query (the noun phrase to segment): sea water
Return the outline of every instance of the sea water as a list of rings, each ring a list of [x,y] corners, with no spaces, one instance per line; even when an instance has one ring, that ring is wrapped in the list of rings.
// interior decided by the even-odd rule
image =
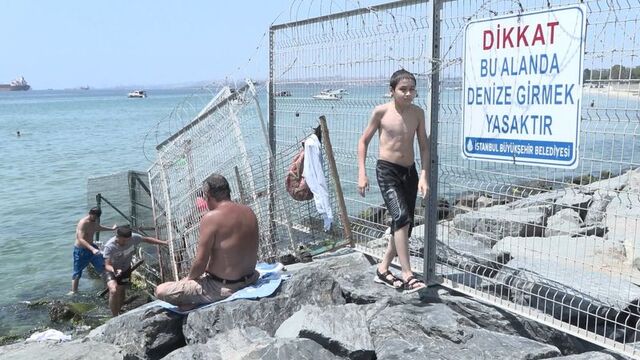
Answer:
[[[193,89],[147,91],[149,95],[146,99],[128,99],[126,90],[50,91],[0,92],[0,279],[0,336],[21,334],[46,320],[48,314],[25,310],[27,303],[43,299],[63,298],[71,287],[72,255],[77,221],[87,214],[87,179],[129,170],[146,171],[154,160],[156,144],[181,125],[180,121],[189,117],[186,113],[168,119],[175,107],[187,98],[195,106],[201,106],[212,97],[210,91],[200,99],[188,95],[195,93]],[[79,287],[82,296],[94,295],[104,284],[100,279],[91,279],[85,271]]]

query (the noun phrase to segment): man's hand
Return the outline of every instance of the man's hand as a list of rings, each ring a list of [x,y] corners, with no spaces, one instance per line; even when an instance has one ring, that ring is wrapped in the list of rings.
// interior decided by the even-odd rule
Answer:
[[[420,195],[421,195],[423,199],[427,197],[429,194],[430,190],[429,185],[425,178],[421,176],[418,185],[418,191]]]
[[[101,254],[100,250],[95,248],[92,248],[92,252],[94,256],[97,256]]]
[[[361,196],[364,197],[367,190],[368,191],[369,189],[369,185],[368,178],[366,174],[360,174],[358,180],[358,191]]]

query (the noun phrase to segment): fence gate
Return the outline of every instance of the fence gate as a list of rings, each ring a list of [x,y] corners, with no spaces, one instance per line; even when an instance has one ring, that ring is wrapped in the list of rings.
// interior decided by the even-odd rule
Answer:
[[[357,142],[374,106],[388,101],[388,78],[392,72],[402,67],[417,74],[418,95],[415,102],[425,109],[431,124],[432,151],[431,188],[435,191],[429,199],[426,217],[421,207],[410,245],[414,269],[425,272],[429,279],[438,279],[443,285],[624,354],[640,357],[637,348],[640,289],[638,240],[640,236],[640,56],[640,5],[639,1],[571,0],[527,0],[515,1],[402,1],[273,26],[270,33],[269,135],[274,154],[300,140],[320,115],[325,115],[332,131],[332,141],[357,250],[381,258],[387,241],[386,211],[375,182],[374,165],[378,150],[376,139],[370,144],[366,163],[372,191],[364,198],[357,196]],[[469,160],[462,158],[463,47],[465,27],[470,21],[558,8],[583,3],[586,9],[587,29],[583,55],[582,96],[577,169],[564,169],[527,165],[520,162],[503,163]]]

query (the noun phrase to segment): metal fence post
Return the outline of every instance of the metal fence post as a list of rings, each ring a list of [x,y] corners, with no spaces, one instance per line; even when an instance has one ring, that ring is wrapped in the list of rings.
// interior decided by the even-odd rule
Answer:
[[[438,216],[437,205],[438,207],[438,195],[437,191],[438,177],[438,122],[440,87],[439,73],[440,69],[440,13],[442,9],[442,0],[434,0],[429,3],[429,9],[432,21],[431,44],[432,51],[431,68],[430,104],[429,115],[430,128],[429,139],[430,163],[427,171],[429,180],[430,191],[428,196],[427,207],[425,215],[425,223],[423,264],[425,283],[430,284],[436,283],[435,267],[436,265],[436,243]]]

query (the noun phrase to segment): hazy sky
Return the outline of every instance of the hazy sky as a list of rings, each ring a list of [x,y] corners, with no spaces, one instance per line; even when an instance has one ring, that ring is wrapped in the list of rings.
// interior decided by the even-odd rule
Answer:
[[[14,0],[2,2],[2,35],[0,39],[0,83],[5,83],[21,75],[36,89],[48,89],[75,88],[86,85],[95,88],[140,85],[180,84],[229,78],[242,79],[248,76],[258,79],[266,79],[268,72],[268,28],[273,22],[277,24],[327,13],[331,5],[333,11],[380,3],[385,1],[328,0],[322,1],[302,0],[189,0],[181,1],[159,0],[114,0],[104,1],[66,0],[54,1]]]

